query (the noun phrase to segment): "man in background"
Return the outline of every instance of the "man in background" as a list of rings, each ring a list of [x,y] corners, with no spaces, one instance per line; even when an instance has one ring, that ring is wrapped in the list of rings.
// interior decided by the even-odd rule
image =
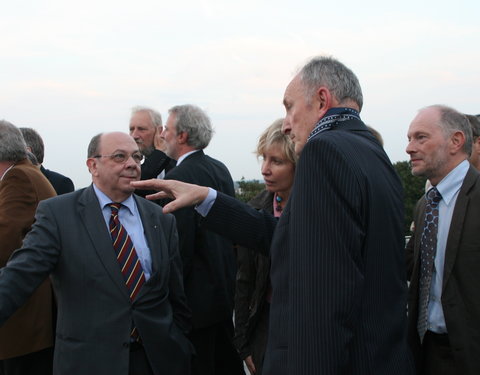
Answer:
[[[408,143],[406,151],[410,156],[412,175],[426,177],[432,185],[416,206],[415,229],[407,247],[408,272],[410,280],[408,307],[409,329],[409,341],[415,358],[418,375],[472,375],[480,373],[480,303],[479,287],[480,283],[480,221],[477,216],[480,211],[480,174],[468,161],[472,148],[472,129],[465,116],[452,108],[440,105],[435,105],[421,109],[408,128]]]
[[[0,267],[4,267],[13,252],[22,245],[22,240],[33,224],[35,211],[40,201],[56,195],[52,186],[42,173],[27,158],[26,145],[18,128],[2,119],[0,123]],[[0,329],[0,375],[28,375],[35,374],[52,375],[53,349],[53,296],[50,282],[48,278],[42,282],[38,288],[16,313],[11,316]]]
[[[129,133],[134,139],[145,158],[144,162],[141,166],[141,180],[145,180],[153,178],[164,178],[165,174],[175,166],[175,161],[170,158],[165,154],[163,142],[160,137],[163,128],[162,123],[162,118],[160,113],[150,108],[141,106],[136,106],[132,110],[129,126]],[[134,193],[143,197],[148,194],[152,193],[152,191],[138,190]]]
[[[74,191],[74,185],[71,179],[59,173],[47,169],[43,166],[44,154],[44,143],[37,131],[31,128],[21,127],[20,130],[27,146],[27,150],[31,152],[36,157],[37,161],[40,165],[40,169],[50,182],[58,195],[59,195]]]
[[[470,163],[478,170],[480,170],[480,117],[472,115],[465,115],[470,123],[473,138],[472,139],[472,150],[471,154],[469,158]]]
[[[235,375],[244,373],[241,359],[233,345],[233,314],[236,262],[232,242],[225,238],[204,228],[200,218],[192,208],[186,208],[175,213],[183,265],[185,291],[192,314],[193,329],[189,336],[196,350],[192,374],[197,375],[207,375],[224,374]],[[230,196],[234,196],[233,181],[228,170],[223,163],[206,155],[203,151],[208,145],[213,135],[213,131],[209,117],[198,107],[191,105],[181,105],[171,108],[165,128],[161,135],[165,143],[165,151],[170,158],[177,160],[177,166],[168,173],[164,179],[173,179],[212,187]]]

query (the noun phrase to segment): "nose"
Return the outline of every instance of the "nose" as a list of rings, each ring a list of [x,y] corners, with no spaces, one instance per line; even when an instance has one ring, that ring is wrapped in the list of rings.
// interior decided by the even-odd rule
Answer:
[[[261,167],[261,171],[262,175],[266,176],[267,175],[271,174],[270,165],[266,160],[263,160]]]
[[[409,153],[409,155],[414,152],[414,149],[413,142],[409,140],[407,144],[407,146],[405,150],[408,155]]]
[[[133,139],[138,139],[137,130],[135,129],[131,130],[130,133],[131,137],[135,138]]]
[[[283,122],[281,131],[285,134],[288,135],[290,134],[291,128],[290,122],[288,118],[289,117],[285,117],[284,121]]]

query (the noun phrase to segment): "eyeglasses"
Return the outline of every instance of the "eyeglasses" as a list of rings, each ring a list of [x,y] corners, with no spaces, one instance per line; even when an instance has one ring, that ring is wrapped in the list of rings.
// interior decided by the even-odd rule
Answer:
[[[125,163],[131,156],[135,163],[140,164],[144,158],[144,155],[140,152],[135,152],[131,154],[129,154],[121,152],[118,152],[113,154],[107,155],[96,155],[92,157],[95,158],[108,157],[112,160],[117,163]]]

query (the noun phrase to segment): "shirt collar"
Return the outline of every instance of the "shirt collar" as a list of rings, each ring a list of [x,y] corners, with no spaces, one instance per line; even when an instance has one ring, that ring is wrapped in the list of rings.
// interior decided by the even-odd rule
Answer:
[[[199,150],[195,150],[188,152],[184,154],[178,158],[176,166],[177,166],[188,156],[196,152],[201,151]]]
[[[470,165],[468,160],[464,160],[451,171],[437,184],[436,188],[440,193],[444,202],[448,206],[451,201],[460,189],[464,179],[468,171]]]
[[[106,194],[104,194],[93,182],[93,188],[98,199],[99,200],[100,206],[102,209],[107,205],[113,202],[112,201]],[[120,203],[124,206],[128,208],[129,212],[132,216],[134,211],[135,213],[135,201],[132,194],[127,199],[121,202],[117,202],[115,203]]]

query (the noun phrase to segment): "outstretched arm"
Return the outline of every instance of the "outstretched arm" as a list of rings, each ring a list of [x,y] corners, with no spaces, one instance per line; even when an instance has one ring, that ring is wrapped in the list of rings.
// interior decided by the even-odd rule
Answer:
[[[150,200],[169,198],[173,200],[163,207],[163,213],[170,213],[184,207],[200,204],[208,195],[209,188],[207,187],[186,183],[174,180],[149,179],[151,180],[136,181],[130,183],[137,189],[145,189],[156,190],[159,192],[145,197]]]

